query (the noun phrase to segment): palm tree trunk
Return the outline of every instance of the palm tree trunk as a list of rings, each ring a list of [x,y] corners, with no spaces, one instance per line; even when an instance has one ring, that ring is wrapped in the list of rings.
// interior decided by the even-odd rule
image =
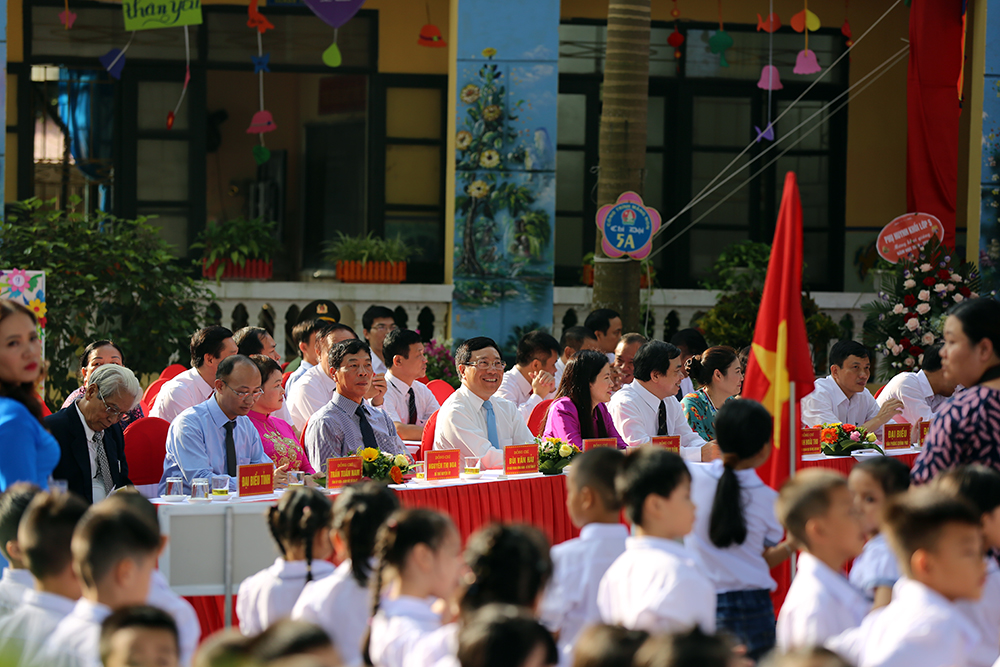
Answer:
[[[650,42],[650,0],[610,0],[599,147],[598,206],[614,203],[621,194],[630,190],[642,194],[645,163]],[[602,235],[597,235],[593,308],[612,308],[620,313],[626,331],[637,331],[639,326],[640,267],[637,261],[600,261],[605,257],[601,245]]]

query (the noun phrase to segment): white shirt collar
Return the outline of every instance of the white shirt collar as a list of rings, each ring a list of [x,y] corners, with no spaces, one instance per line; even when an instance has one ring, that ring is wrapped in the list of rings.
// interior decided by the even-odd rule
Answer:
[[[738,478],[742,489],[756,488],[764,485],[755,469],[734,470]],[[708,464],[699,464],[704,466],[704,470],[715,479],[721,479],[724,469],[724,465],[722,459],[717,459]]]
[[[412,388],[412,384],[408,385],[400,379],[395,376],[391,370],[386,372],[385,377],[388,383],[397,389],[402,395],[407,395],[410,388]]]
[[[532,391],[532,386],[531,382],[527,380],[517,365],[515,365],[511,370],[507,371],[507,375],[511,377],[513,382],[515,382],[517,387],[521,394],[530,395]]]
[[[29,590],[25,595],[23,599],[24,604],[33,606],[48,611],[52,611],[64,615],[70,614],[78,601],[57,594],[41,591],[33,590]]]
[[[272,573],[280,579],[303,579],[307,573],[306,561],[288,561],[279,556],[270,569]],[[311,564],[311,569],[314,579],[333,572],[334,568],[332,564],[327,561],[314,559]]]
[[[421,620],[435,620],[440,621],[440,616],[431,609],[436,598],[429,598],[423,599],[405,595],[394,599],[383,599],[380,609],[386,616],[404,616]]]
[[[95,431],[89,427],[83,414],[78,405],[77,401],[74,405],[84,429],[88,445],[88,447],[91,446],[95,433]]]
[[[29,570],[17,568],[12,568],[8,566],[3,570],[2,579],[4,581],[17,584],[33,590],[35,587],[35,582]]]
[[[481,409],[485,401],[477,395],[463,382],[462,385],[457,389],[455,393],[460,395],[461,398],[468,402],[470,406],[477,410]]]
[[[614,524],[596,523],[591,523],[581,527],[579,538],[584,541],[609,539],[628,538],[628,529],[624,524],[618,523]]]
[[[933,398],[935,394],[932,388],[924,370],[921,369],[915,373],[916,380],[924,398]]]
[[[851,399],[846,394],[834,378],[830,374],[827,378],[830,384],[829,391],[831,395],[833,405],[838,406],[844,403],[849,403]]]
[[[93,602],[85,598],[81,598],[75,605],[71,614],[77,618],[92,622],[98,625],[102,623],[112,612],[111,608],[99,602]]]
[[[807,552],[801,552],[798,563],[799,572],[807,576],[811,576],[821,582],[825,588],[839,601],[848,606],[856,604],[858,600],[863,599],[863,594],[851,584],[846,577],[830,568],[829,566]]]
[[[672,540],[663,538],[648,536],[631,536],[626,539],[626,550],[656,550],[663,551],[677,557],[686,559],[690,557],[690,553],[685,548],[682,543]]]
[[[659,410],[661,399],[658,398],[651,392],[643,386],[642,382],[636,379],[633,382],[623,386],[623,390],[635,392],[637,396],[641,398],[655,410]]]

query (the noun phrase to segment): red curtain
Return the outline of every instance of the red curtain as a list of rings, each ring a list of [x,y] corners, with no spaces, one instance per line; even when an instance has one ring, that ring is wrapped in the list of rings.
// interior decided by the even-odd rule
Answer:
[[[908,144],[907,149],[907,206],[910,212],[922,212],[936,215],[945,227],[945,244],[954,249],[957,192],[958,146],[960,108],[957,87],[962,68],[962,39],[963,33],[962,0],[913,0],[910,10],[910,52],[907,93]]]

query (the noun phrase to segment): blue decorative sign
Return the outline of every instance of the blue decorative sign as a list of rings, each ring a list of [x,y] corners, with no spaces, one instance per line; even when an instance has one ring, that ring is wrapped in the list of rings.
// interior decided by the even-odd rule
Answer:
[[[608,257],[616,258],[627,255],[635,259],[643,259],[651,253],[652,240],[662,224],[660,215],[655,209],[644,206],[642,199],[636,192],[623,193],[614,204],[601,207],[597,213],[596,224],[603,234],[602,247]]]

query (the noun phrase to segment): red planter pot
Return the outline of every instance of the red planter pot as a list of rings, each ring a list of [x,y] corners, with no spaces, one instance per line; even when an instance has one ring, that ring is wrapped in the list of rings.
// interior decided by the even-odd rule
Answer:
[[[582,265],[581,283],[587,286],[593,286],[594,280],[594,266],[591,264]],[[640,286],[643,290],[648,287],[648,278],[645,272],[641,275]]]
[[[221,280],[268,280],[272,278],[273,270],[273,260],[250,259],[241,267],[227,258],[224,262],[224,269]],[[215,280],[219,263],[218,259],[208,265],[203,259],[203,277]]]
[[[336,266],[336,278],[342,282],[349,283],[402,283],[406,278],[407,262],[370,261],[363,264],[359,261],[337,261]]]

